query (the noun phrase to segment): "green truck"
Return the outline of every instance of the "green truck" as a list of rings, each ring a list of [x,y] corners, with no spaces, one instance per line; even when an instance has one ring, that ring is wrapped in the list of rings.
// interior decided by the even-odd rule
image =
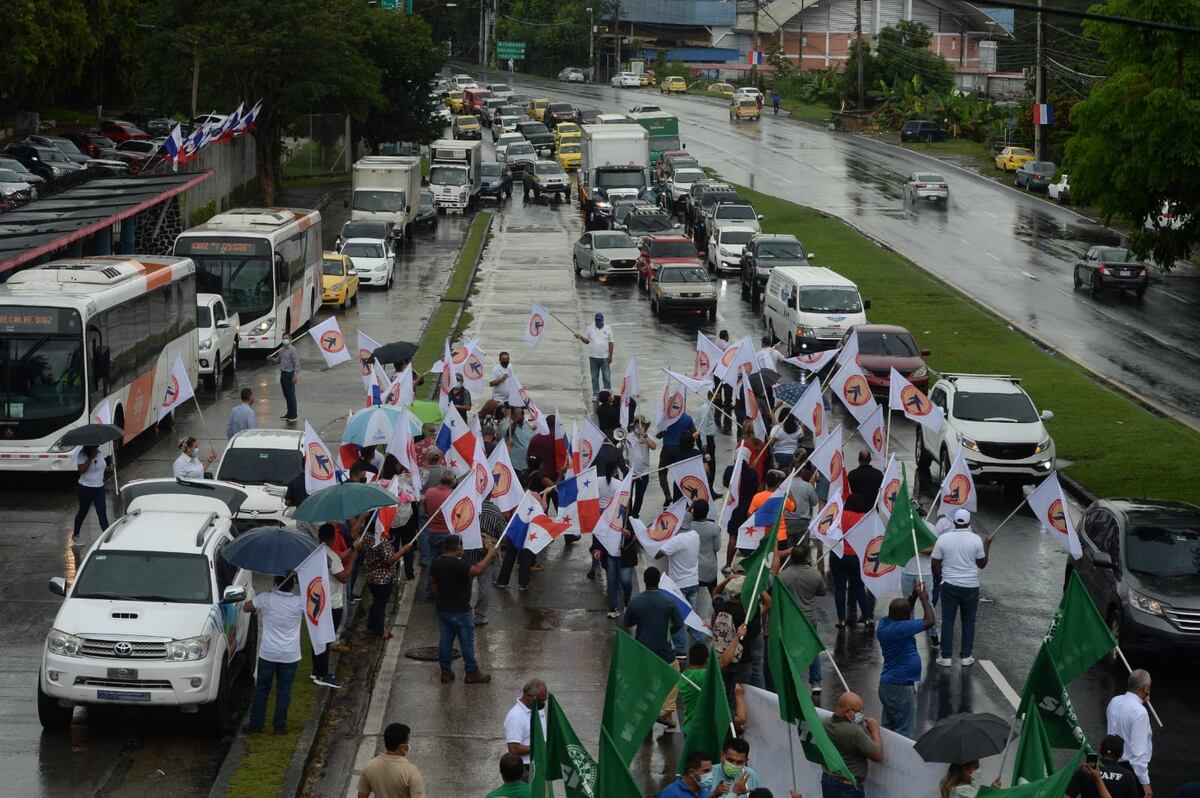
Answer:
[[[665,112],[644,112],[627,114],[630,120],[640,125],[648,131],[649,137],[651,168],[657,166],[663,152],[683,149],[679,136],[679,124],[677,118]]]

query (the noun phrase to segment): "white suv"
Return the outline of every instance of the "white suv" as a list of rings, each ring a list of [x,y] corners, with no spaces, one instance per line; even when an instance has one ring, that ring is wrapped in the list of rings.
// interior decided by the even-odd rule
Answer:
[[[92,546],[70,585],[61,577],[50,579],[50,591],[65,597],[47,637],[39,675],[37,712],[45,730],[65,730],[70,724],[74,706],[99,704],[179,707],[183,712],[198,713],[204,728],[214,734],[227,733],[233,720],[230,693],[234,676],[252,672],[255,653],[252,617],[241,608],[252,594],[251,574],[228,563],[221,554],[233,537],[231,499],[238,492],[226,487],[209,490],[175,490],[164,493],[147,492],[131,501],[127,514],[115,522]]]
[[[274,522],[282,523],[289,522],[285,514],[284,496],[289,482],[303,472],[303,432],[296,430],[264,429],[242,430],[229,440],[215,472],[217,480],[235,483],[246,488],[248,498],[236,516],[239,527]]]
[[[215,387],[226,369],[236,374],[240,324],[239,314],[229,312],[223,299],[219,294],[197,293],[197,303],[199,375]]]
[[[923,428],[918,425],[916,433],[916,455],[919,468],[926,469],[936,459],[942,476],[948,472],[957,445],[961,441],[964,457],[974,479],[1021,485],[1040,481],[1055,468],[1055,445],[1043,422],[1054,418],[1051,411],[1038,411],[1015,377],[1004,375],[944,374],[930,391],[930,400],[944,411],[945,421],[942,431],[936,438],[927,439]]]

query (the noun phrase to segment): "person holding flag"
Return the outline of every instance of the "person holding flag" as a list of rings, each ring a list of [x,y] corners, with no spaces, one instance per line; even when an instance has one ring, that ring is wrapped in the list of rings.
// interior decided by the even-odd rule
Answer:
[[[282,419],[289,422],[295,422],[298,417],[296,390],[300,374],[300,357],[292,345],[290,332],[285,332],[282,339],[281,347],[274,353],[267,357],[270,362],[278,364],[280,384],[286,405],[286,409]]]
[[[622,626],[627,629],[635,626],[634,639],[676,670],[680,671],[671,638],[683,629],[683,618],[678,605],[670,596],[659,590],[661,574],[658,568],[651,566],[643,571],[644,590],[629,603],[622,619]],[[673,688],[662,706],[657,722],[674,729],[677,724],[673,717],[676,707],[677,688]]]
[[[922,580],[918,582],[909,598],[894,598],[889,606],[887,616],[879,621],[876,633],[883,659],[883,664],[878,691],[882,707],[882,723],[883,727],[909,738],[914,738],[917,702],[915,689],[921,680],[921,661],[916,647],[915,636],[933,627],[936,619]],[[913,608],[919,599],[924,616],[920,622],[913,619]]]
[[[611,390],[611,366],[613,355],[615,338],[612,329],[605,324],[603,313],[596,312],[594,318],[594,327],[589,327],[586,333],[575,333],[577,339],[587,346],[592,389],[592,403],[598,402],[601,378],[604,390]]]
[[[474,625],[474,620],[471,608],[471,581],[486,570],[499,550],[496,546],[491,547],[480,561],[474,565],[469,565],[461,559],[464,551],[462,538],[457,535],[447,535],[441,555],[433,561],[430,571],[436,594],[436,610],[439,628],[439,662],[441,669],[441,683],[454,682],[455,675],[451,667],[454,640],[458,640],[466,670],[464,682],[470,684],[491,682],[491,675],[482,672],[476,659]]]
[[[955,624],[958,614],[962,612],[962,637],[960,647],[961,665],[968,666],[976,662],[972,655],[979,596],[979,573],[988,563],[991,538],[980,539],[970,528],[971,515],[968,510],[960,508],[954,513],[952,529],[938,538],[931,556],[932,575],[935,583],[941,583],[941,598],[943,611],[942,632],[940,639],[940,655],[935,662],[941,667],[950,667],[955,631]]]

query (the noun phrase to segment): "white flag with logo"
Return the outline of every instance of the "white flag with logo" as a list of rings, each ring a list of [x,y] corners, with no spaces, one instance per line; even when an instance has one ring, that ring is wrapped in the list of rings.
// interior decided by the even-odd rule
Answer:
[[[630,410],[632,401],[639,395],[640,389],[637,368],[637,356],[632,356],[628,364],[625,375],[622,379],[619,392],[620,402],[620,413],[619,418],[620,424],[623,429],[627,428],[630,422]]]
[[[819,379],[813,377],[808,386],[794,405],[791,411],[803,425],[809,428],[813,432],[814,440],[818,443],[828,435],[828,421],[823,399],[823,391]]]
[[[607,440],[604,434],[591,419],[584,417],[582,427],[578,436],[575,440],[575,453],[579,459],[579,471],[587,470],[593,463],[600,450]]]
[[[785,362],[809,372],[817,372],[821,370],[838,356],[840,350],[834,349],[807,353],[781,359]]]
[[[533,301],[531,311],[523,337],[524,341],[532,348],[536,348],[541,341],[551,316],[549,311],[537,301]]]
[[[877,598],[900,592],[902,569],[896,565],[884,563],[880,560],[879,554],[883,541],[885,528],[877,512],[869,511],[846,534],[845,539],[858,555],[864,584]]]
[[[755,436],[761,440],[767,439],[767,427],[758,398],[750,386],[750,378],[744,378],[741,383],[745,417],[752,422]]]
[[[950,468],[943,478],[938,497],[940,503],[939,514],[951,515],[953,510],[963,508],[973,512],[977,510],[977,499],[974,481],[964,456],[964,448],[960,443]]]
[[[532,400],[528,392],[520,382],[515,373],[511,373],[509,378],[506,382],[509,388],[508,404],[513,407],[519,407],[524,408],[527,420],[534,423],[537,433],[545,435],[550,434],[549,426],[544,415]]]
[[[849,362],[858,363],[859,357],[859,343],[856,331],[852,331],[850,335],[842,346],[836,357],[836,362],[839,366]]]
[[[331,316],[319,324],[310,327],[309,333],[317,344],[318,348],[324,359],[327,367],[333,367],[352,358],[335,316]]]
[[[407,470],[416,487],[420,489],[419,457],[412,430],[415,419],[407,409],[393,425],[392,434],[384,453],[395,456],[400,465]]]
[[[603,511],[599,522],[593,530],[596,539],[610,556],[619,557],[628,513],[628,506],[631,498],[633,477],[631,470],[618,484],[609,503]],[[642,523],[636,519],[631,519],[631,523]]]
[[[666,370],[667,374],[687,390],[693,393],[699,393],[703,395],[713,388],[711,380],[698,379],[670,370]]]
[[[483,547],[480,523],[481,506],[482,502],[477,490],[477,481],[473,478],[467,478],[462,480],[441,506],[440,511],[450,533],[461,536],[464,549],[478,549]]]
[[[522,489],[517,477],[506,445],[501,442],[496,445],[491,454],[487,459],[487,463],[492,473],[493,485],[491,500],[503,513],[514,509],[520,504],[522,497]]]
[[[941,432],[944,420],[944,414],[941,408],[934,405],[927,395],[918,389],[893,367],[890,371],[889,408],[895,410],[902,410],[907,418],[918,423],[934,432]]]
[[[706,380],[711,383],[716,367],[720,364],[723,350],[715,344],[703,333],[698,330],[697,335],[696,350],[693,373],[693,378]]]
[[[652,416],[655,423],[655,433],[662,433],[682,417],[685,409],[685,393],[683,389],[675,387],[673,380],[668,374],[658,406],[653,408]]]
[[[337,471],[336,462],[327,446],[323,443],[309,422],[305,421],[304,451],[305,457],[305,491],[311,495],[337,483]]]
[[[328,566],[329,562],[326,545],[320,544],[296,567],[295,571],[301,596],[304,601],[304,613],[314,654],[322,654],[328,645],[337,641],[337,631],[333,621],[331,602],[331,579]]]
[[[822,507],[820,512],[810,521],[808,530],[811,535],[833,550],[834,554],[839,557],[843,556],[843,539],[846,533],[842,527],[844,504],[844,499],[841,481],[830,484],[827,501]]]
[[[1082,548],[1070,512],[1069,506],[1055,471],[1049,475],[1034,491],[1030,493],[1027,500],[1029,505],[1044,528],[1052,534],[1069,553],[1074,560],[1082,557]]]
[[[691,504],[698,500],[703,500],[712,506],[712,493],[704,466],[703,455],[697,455],[690,458],[670,464],[668,468],[668,476],[671,483],[679,487],[683,497]]]
[[[718,521],[718,529],[724,531],[729,508],[737,508],[740,503],[741,481],[742,471],[749,458],[749,449],[744,446],[739,446],[734,453],[734,461],[732,465],[726,496],[721,509]]]
[[[902,480],[901,468],[894,454],[889,459],[886,467],[878,496],[876,505],[880,514],[885,522],[890,519],[895,501],[898,495]]]
[[[872,411],[868,417],[860,422],[858,432],[876,459],[882,463],[887,459],[886,446],[886,433],[884,423],[883,407],[875,401]]]
[[[400,407],[407,407],[413,403],[415,394],[412,366],[410,362],[391,380],[385,401],[387,404]]]
[[[375,350],[379,348],[380,344],[360,330],[357,330],[357,346],[364,391],[369,398],[371,394],[371,388],[374,382],[371,356]]]
[[[107,399],[94,411],[92,419],[93,423],[100,424],[112,424],[111,406]]]
[[[840,484],[845,470],[842,448],[843,444],[843,430],[840,424],[817,444],[810,456],[810,461],[825,477],[832,484]]]
[[[721,355],[719,362],[714,368],[714,374],[718,379],[736,389],[739,376],[743,374],[748,375],[757,370],[757,363],[753,341],[747,336],[728,347]]]
[[[194,388],[187,371],[180,356],[177,355],[168,375],[159,414],[160,421],[165,417],[176,407],[194,396]]]
[[[848,362],[841,365],[828,384],[833,392],[856,420],[860,424],[870,416],[878,404],[874,398],[866,378],[860,366],[855,362]]]

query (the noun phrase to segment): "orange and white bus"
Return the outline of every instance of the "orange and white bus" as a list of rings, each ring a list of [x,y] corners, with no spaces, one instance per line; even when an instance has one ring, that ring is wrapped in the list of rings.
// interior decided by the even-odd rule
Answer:
[[[241,326],[238,348],[275,350],[284,334],[297,330],[311,319],[320,305],[322,256],[321,215],[317,210],[277,208],[238,208],[216,215],[203,224],[185,231],[177,237],[174,248],[175,256],[191,258],[196,263],[198,291],[222,295],[229,312],[239,314]]]
[[[74,449],[58,443],[67,431],[88,422],[107,401],[113,423],[124,429],[124,443],[156,424],[174,360],[179,356],[195,385],[198,351],[195,266],[190,259],[171,256],[118,255],[59,260],[15,273],[0,289],[0,470],[75,472]]]

